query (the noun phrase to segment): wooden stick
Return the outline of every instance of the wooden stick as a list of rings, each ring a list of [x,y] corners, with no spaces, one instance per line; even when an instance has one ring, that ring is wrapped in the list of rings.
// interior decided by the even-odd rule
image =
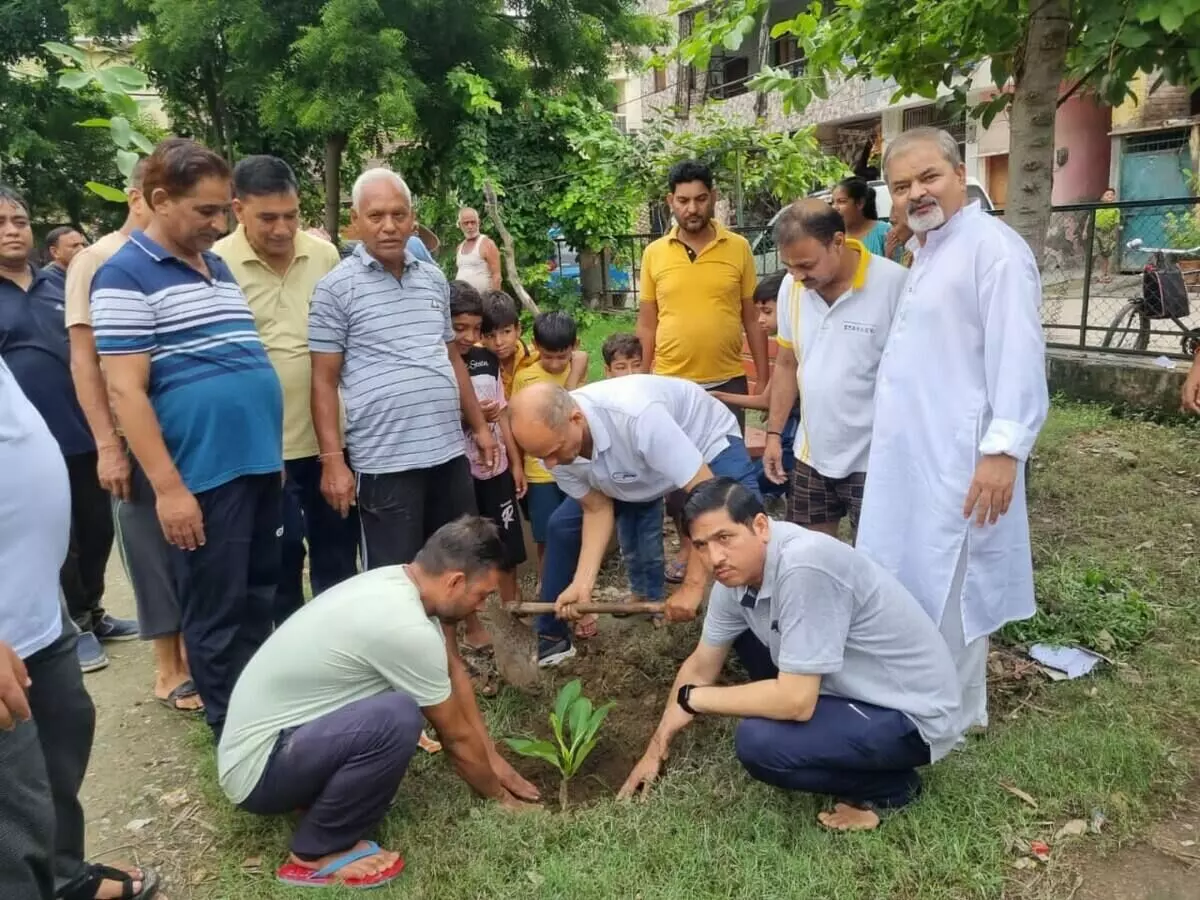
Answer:
[[[654,615],[663,613],[664,604],[652,602],[632,602],[628,603],[606,602],[575,604],[575,609],[582,614],[623,614]],[[554,613],[555,603],[537,602],[523,602],[510,607],[505,607],[506,611],[519,615]]]
[[[540,309],[525,288],[520,278],[516,262],[513,238],[501,219],[496,193],[490,181],[485,181],[483,188],[487,213],[493,225],[501,237],[503,254],[509,282],[523,306],[535,316],[539,314]]]

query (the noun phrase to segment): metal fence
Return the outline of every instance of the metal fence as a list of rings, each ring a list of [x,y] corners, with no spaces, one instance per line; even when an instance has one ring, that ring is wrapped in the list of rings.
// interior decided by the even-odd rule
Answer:
[[[1057,207],[1052,211],[1042,267],[1044,325],[1049,346],[1170,357],[1184,357],[1183,340],[1186,330],[1200,326],[1200,198],[1180,198],[1168,200],[1136,201],[1111,204],[1080,204]],[[1173,318],[1145,315],[1163,312],[1157,285],[1166,280],[1183,291],[1187,308],[1169,310],[1181,314]],[[1157,276],[1147,277],[1147,265],[1155,268],[1165,260],[1171,264]],[[1194,250],[1191,254],[1167,253],[1160,261],[1151,250]]]
[[[1145,298],[1145,269],[1156,260],[1149,249],[1186,250],[1200,246],[1200,197],[1159,200],[1065,205],[1052,209],[1042,267],[1043,297],[1043,322],[1049,346],[1155,356],[1184,357],[1183,337],[1187,329],[1200,327],[1200,251],[1187,255],[1168,255],[1183,272],[1174,277],[1187,293],[1187,313],[1172,319],[1145,316],[1155,311]],[[660,235],[632,234],[613,237],[601,275],[603,305],[610,309],[637,309],[641,260],[645,247]],[[759,276],[775,271],[781,265],[769,227],[735,228],[751,242]],[[576,253],[561,240],[556,245],[557,277],[569,279],[580,277]]]

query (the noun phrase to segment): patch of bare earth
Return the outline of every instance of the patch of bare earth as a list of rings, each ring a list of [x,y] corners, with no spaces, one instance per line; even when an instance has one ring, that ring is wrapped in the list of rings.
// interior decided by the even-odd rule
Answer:
[[[153,659],[149,643],[135,641],[105,645],[111,664],[105,669],[85,676],[85,683],[97,710],[96,732],[89,767],[81,795],[86,817],[88,859],[117,866],[135,864],[155,867],[164,879],[158,896],[174,900],[189,900],[196,884],[206,879],[204,854],[215,845],[216,831],[203,804],[196,778],[196,752],[188,736],[195,720],[160,706],[153,698]],[[115,555],[109,564],[105,606],[114,615],[131,618],[135,614],[131,588]]]

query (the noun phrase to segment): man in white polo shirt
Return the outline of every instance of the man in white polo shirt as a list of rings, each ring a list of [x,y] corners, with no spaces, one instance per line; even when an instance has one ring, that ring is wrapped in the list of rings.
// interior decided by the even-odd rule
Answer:
[[[677,489],[688,489],[717,475],[734,479],[758,495],[756,475],[732,412],[694,382],[654,375],[632,375],[591,384],[570,393],[553,383],[537,383],[516,394],[509,404],[513,435],[527,454],[541,459],[567,497],[549,519],[541,592],[543,602],[557,602],[560,616],[570,617],[569,607],[590,598],[616,518],[623,513],[622,504],[654,501]],[[666,616],[673,621],[693,620],[702,601],[706,580],[702,562],[693,556],[682,586],[667,602]],[[575,655],[567,625],[549,614],[537,619],[539,666],[554,666]]]
[[[871,253],[858,241],[847,237],[844,222],[839,212],[822,200],[808,199],[795,202],[778,217],[774,232],[781,259],[788,271],[779,292],[776,376],[771,379],[767,442],[763,459],[767,478],[782,485],[786,478],[782,463],[781,433],[799,394],[802,418],[795,440],[792,521],[836,537],[842,517],[848,516],[856,529],[862,504],[873,419],[876,374],[907,275],[903,266]]]

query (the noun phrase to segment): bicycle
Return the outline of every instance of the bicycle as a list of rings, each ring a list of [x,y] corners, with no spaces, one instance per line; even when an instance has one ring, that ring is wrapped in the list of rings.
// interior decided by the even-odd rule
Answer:
[[[1136,238],[1126,243],[1126,249],[1152,254],[1152,258],[1143,268],[1141,296],[1131,298],[1111,321],[1102,341],[1102,348],[1146,350],[1149,344],[1151,319],[1169,319],[1183,332],[1181,344],[1186,355],[1192,355],[1197,344],[1200,344],[1200,333],[1193,332],[1182,320],[1190,314],[1188,287],[1184,274],[1175,261],[1175,257],[1200,255],[1200,245],[1189,249],[1155,248],[1145,247],[1141,238]],[[1126,338],[1132,342],[1126,347]]]

